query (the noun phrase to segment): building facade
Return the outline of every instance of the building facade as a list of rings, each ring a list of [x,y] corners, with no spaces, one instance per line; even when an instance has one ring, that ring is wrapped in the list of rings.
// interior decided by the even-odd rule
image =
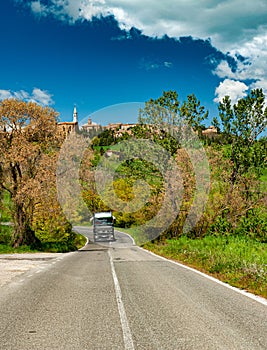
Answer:
[[[65,138],[71,133],[73,132],[77,132],[79,131],[78,120],[78,115],[76,106],[74,107],[73,116],[73,121],[71,122],[59,122],[58,125],[58,133]]]

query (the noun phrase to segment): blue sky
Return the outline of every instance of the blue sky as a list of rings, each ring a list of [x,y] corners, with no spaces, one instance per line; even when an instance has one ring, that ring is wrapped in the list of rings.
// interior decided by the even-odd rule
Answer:
[[[182,102],[188,94],[194,93],[204,106],[209,110],[211,120],[217,113],[217,102],[228,93],[234,102],[256,86],[267,92],[267,8],[265,0],[228,0],[222,1],[212,0],[86,0],[5,0],[0,2],[1,55],[0,76],[0,99],[15,97],[32,100],[44,105],[49,105],[59,111],[61,121],[71,121],[73,107],[76,103],[80,120],[92,115],[95,122],[105,124],[116,121],[136,122],[137,112],[142,102],[159,97],[163,90],[173,89],[177,91]]]

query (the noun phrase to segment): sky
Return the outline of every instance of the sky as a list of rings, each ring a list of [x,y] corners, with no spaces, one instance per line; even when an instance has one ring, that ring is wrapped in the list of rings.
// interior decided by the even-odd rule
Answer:
[[[0,37],[1,49],[0,72],[0,99],[16,97],[28,101],[34,101],[45,106],[50,106],[60,113],[60,121],[72,121],[73,106],[77,106],[80,122],[85,122],[88,117],[92,117],[93,121],[105,125],[111,122],[135,123],[137,119],[139,108],[151,98],[155,99],[161,96],[163,91],[176,90],[181,102],[190,94],[194,93],[209,112],[208,124],[218,113],[218,103],[225,95],[229,95],[234,103],[255,88],[262,88],[267,96],[267,4],[265,0],[100,0],[1,0],[0,5]]]

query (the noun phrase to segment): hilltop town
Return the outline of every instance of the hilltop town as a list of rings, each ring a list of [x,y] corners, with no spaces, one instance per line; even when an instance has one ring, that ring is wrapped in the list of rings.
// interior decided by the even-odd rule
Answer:
[[[103,126],[92,121],[93,120],[89,117],[86,124],[79,126],[78,114],[76,106],[74,106],[73,114],[73,118],[72,122],[59,122],[58,127],[59,133],[65,137],[72,132],[76,132],[81,131],[90,133],[91,132],[98,132],[106,130],[112,130],[116,131],[116,137],[121,137],[123,134],[128,133],[130,134],[132,132],[130,130],[138,124],[134,123],[110,123],[105,126]],[[208,137],[213,137],[217,135],[218,131],[214,126],[210,126],[201,132],[202,134]]]

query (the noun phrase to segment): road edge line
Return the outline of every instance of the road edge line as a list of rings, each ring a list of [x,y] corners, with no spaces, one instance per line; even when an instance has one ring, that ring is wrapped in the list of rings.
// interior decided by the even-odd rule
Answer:
[[[140,249],[148,253],[161,259],[171,263],[179,266],[185,269],[189,270],[198,274],[214,282],[245,296],[264,305],[265,306],[267,306],[267,299],[264,298],[260,296],[258,296],[249,292],[230,285],[216,278],[198,270],[173,260],[166,258],[148,250],[138,246],[136,246]]]
[[[125,350],[135,350],[131,332],[128,321],[126,313],[122,299],[122,295],[121,290],[117,276],[114,265],[110,250],[108,250],[109,260],[110,258],[111,271],[112,273],[115,290],[117,304],[121,323],[122,329],[125,348]]]
[[[84,246],[78,249],[79,250],[83,250],[83,248],[85,248],[89,243],[90,242],[88,237],[81,233],[76,230],[75,231],[75,226],[73,226],[72,229],[76,234],[79,234],[85,237],[86,238],[86,242]],[[82,227],[86,227],[87,229],[87,226],[80,226]]]
[[[115,231],[120,232],[118,233],[122,233],[128,236],[132,241],[133,245],[137,246],[136,245],[134,238],[129,234],[125,232],[115,229]]]

